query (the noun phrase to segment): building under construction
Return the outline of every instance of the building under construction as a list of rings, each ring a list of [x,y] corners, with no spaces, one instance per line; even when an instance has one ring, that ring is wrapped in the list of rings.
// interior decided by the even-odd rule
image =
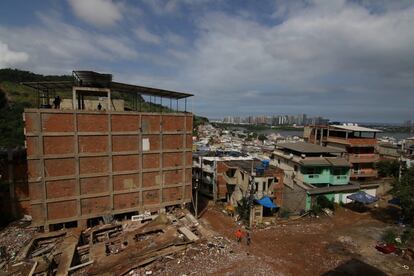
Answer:
[[[191,94],[183,93],[113,82],[111,75],[85,71],[73,71],[73,81],[22,83],[38,92],[38,108],[25,110],[24,115],[28,165],[28,180],[30,200],[30,211],[33,225],[46,227],[70,223],[85,226],[89,220],[104,217],[135,212],[156,211],[169,206],[191,202],[192,160],[192,113],[187,112],[187,99]]]

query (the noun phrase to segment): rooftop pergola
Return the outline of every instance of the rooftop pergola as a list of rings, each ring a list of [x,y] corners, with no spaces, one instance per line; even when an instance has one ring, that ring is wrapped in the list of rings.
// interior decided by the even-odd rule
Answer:
[[[116,92],[132,96],[134,110],[141,111],[141,106],[144,102],[163,105],[163,102],[168,105],[169,100],[169,108],[173,111],[173,101],[175,101],[176,109],[178,112],[178,100],[184,100],[185,109],[183,110],[187,111],[187,98],[193,96],[193,94],[142,86],[135,85],[117,82],[112,81],[112,76],[108,74],[102,74],[91,71],[73,71],[73,81],[50,81],[28,82],[22,82],[21,84],[36,90],[38,94],[38,107],[48,107],[50,98],[56,96],[56,91],[65,92],[72,92],[73,105],[73,109],[84,109],[84,97],[88,96],[107,97],[109,103],[111,102],[112,94]],[[109,104],[107,109],[111,110],[111,104]],[[148,98],[146,102],[144,96]]]

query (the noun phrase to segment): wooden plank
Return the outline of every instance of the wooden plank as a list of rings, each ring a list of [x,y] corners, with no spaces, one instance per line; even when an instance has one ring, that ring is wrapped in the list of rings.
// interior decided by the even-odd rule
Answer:
[[[93,260],[86,262],[76,266],[72,267],[71,266],[68,270],[68,272],[71,271],[84,267],[90,265],[94,263],[94,260]]]
[[[186,236],[188,240],[192,241],[196,241],[199,240],[199,237],[197,236],[186,227],[181,227],[177,230]]]

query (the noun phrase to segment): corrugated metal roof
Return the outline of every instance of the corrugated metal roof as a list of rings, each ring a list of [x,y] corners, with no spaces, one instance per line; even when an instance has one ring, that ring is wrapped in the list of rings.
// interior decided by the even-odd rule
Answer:
[[[380,130],[369,128],[363,127],[355,125],[332,125],[329,127],[332,127],[344,130],[351,131],[355,131],[360,132],[358,131],[365,132],[383,132]]]
[[[277,147],[288,149],[294,151],[305,154],[308,153],[339,153],[344,152],[344,150],[336,148],[329,147],[325,147],[315,144],[304,142],[299,142],[295,143],[285,143],[277,144]]]
[[[300,160],[300,164],[304,166],[330,166],[331,164],[329,161],[322,157],[310,157]]]
[[[326,156],[326,160],[333,166],[338,167],[351,167],[351,165],[347,160],[343,158],[327,157]]]
[[[308,157],[301,160],[300,159],[300,164],[304,166],[324,166],[343,167],[349,167],[351,166],[349,162],[346,159],[337,157]]]
[[[181,99],[193,96],[193,94],[186,93],[154,88],[122,83],[112,81],[112,76],[109,74],[102,74],[91,71],[74,71],[74,81],[51,81],[29,82],[23,82],[20,84],[39,90],[51,90],[55,89],[64,90],[71,90],[73,86],[92,87],[109,88],[113,91],[117,92],[147,95],[176,99]]]

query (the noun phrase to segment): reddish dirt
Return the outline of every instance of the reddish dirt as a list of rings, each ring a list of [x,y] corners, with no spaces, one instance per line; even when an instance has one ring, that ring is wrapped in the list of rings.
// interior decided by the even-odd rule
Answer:
[[[304,218],[296,220],[279,220],[275,226],[267,227],[267,229],[253,229],[251,237],[252,242],[249,247],[244,243],[240,246],[241,250],[258,259],[262,265],[270,266],[274,274],[283,275],[320,275],[353,258],[359,259],[380,269],[388,274],[397,275],[411,275],[412,271],[408,271],[401,267],[408,262],[400,257],[380,254],[374,248],[376,242],[380,237],[387,224],[379,220],[373,218],[371,213],[358,213],[347,209],[339,208],[333,217],[324,216],[319,218]],[[217,208],[212,208],[207,211],[201,219],[202,223],[208,228],[234,241],[236,240],[234,232],[240,227],[234,222],[232,218],[224,214]],[[222,271],[232,275],[243,274],[249,274],[241,268],[247,265],[257,266],[261,264],[239,264],[234,267],[228,267]],[[234,273],[233,269],[237,269],[238,273]],[[414,267],[411,261],[409,267]]]

